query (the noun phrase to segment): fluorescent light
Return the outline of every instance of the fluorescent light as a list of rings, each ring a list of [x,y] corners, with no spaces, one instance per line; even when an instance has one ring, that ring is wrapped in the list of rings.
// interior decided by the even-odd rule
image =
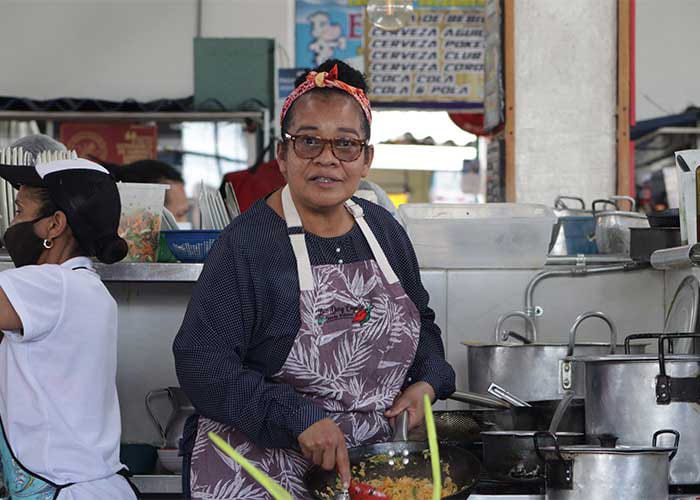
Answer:
[[[477,151],[475,147],[457,146],[400,145],[384,144],[376,144],[372,168],[377,169],[412,170],[441,171],[462,171],[464,160],[472,160],[476,158]]]

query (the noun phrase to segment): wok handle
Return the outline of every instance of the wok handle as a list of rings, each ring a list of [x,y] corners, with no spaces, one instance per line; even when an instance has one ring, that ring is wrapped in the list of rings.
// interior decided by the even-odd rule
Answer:
[[[501,400],[488,396],[476,393],[456,391],[447,398],[464,403],[477,405],[483,407],[497,409],[510,409],[511,405]]]
[[[408,411],[405,410],[396,417],[395,422],[394,434],[392,440],[394,442],[403,442],[408,441],[408,430],[409,416]]]
[[[566,462],[562,455],[556,434],[551,432],[545,431],[539,431],[535,432],[533,437],[535,450],[537,455],[542,462],[546,462],[545,456],[542,452],[540,445],[540,438],[545,438],[553,440],[555,450],[557,457],[562,463]]]
[[[652,442],[652,446],[655,447],[657,446],[657,440],[660,435],[666,434],[670,434],[675,436],[674,444],[673,447],[674,449],[669,456],[669,461],[673,459],[676,455],[678,451],[679,444],[680,438],[680,434],[678,431],[670,429],[665,429],[657,431],[653,434]]]
[[[611,320],[602,312],[586,312],[577,317],[569,332],[569,343],[567,351],[567,357],[573,356],[576,342],[576,337],[580,324],[587,319],[592,318],[598,318],[604,321],[608,325],[610,332],[610,354],[614,354],[617,343],[617,329]]]

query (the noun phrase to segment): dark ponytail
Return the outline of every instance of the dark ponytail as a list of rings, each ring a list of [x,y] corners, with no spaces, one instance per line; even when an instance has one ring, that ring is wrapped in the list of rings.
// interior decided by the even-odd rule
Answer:
[[[115,235],[109,235],[94,242],[95,255],[99,261],[108,264],[110,264],[121,261],[128,253],[128,246],[125,240]]]

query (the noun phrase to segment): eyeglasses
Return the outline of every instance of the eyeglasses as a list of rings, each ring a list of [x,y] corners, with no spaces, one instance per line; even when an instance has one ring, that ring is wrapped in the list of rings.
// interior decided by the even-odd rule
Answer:
[[[327,139],[310,135],[292,135],[288,133],[283,133],[283,139],[292,141],[295,153],[301,158],[306,159],[313,159],[319,156],[322,152],[327,144],[329,143],[333,154],[338,160],[348,162],[356,160],[367,145],[367,141],[351,138],[342,137]]]

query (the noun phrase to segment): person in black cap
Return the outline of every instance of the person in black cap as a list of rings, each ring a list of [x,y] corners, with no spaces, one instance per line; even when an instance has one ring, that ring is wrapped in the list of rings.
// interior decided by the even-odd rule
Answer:
[[[115,381],[117,365],[117,305],[95,271],[90,255],[106,263],[117,262],[127,255],[128,245],[117,234],[121,208],[115,181],[103,167],[87,160],[71,158],[43,163],[40,155],[36,166],[0,165],[0,176],[19,189],[16,200],[17,212],[4,237],[4,243],[17,268],[0,272],[0,329],[5,335],[0,340],[0,364],[4,373],[0,389],[0,473],[11,498],[78,500],[98,499],[135,500],[136,496],[126,479],[119,474],[124,468],[119,459],[121,430],[119,405]]]

